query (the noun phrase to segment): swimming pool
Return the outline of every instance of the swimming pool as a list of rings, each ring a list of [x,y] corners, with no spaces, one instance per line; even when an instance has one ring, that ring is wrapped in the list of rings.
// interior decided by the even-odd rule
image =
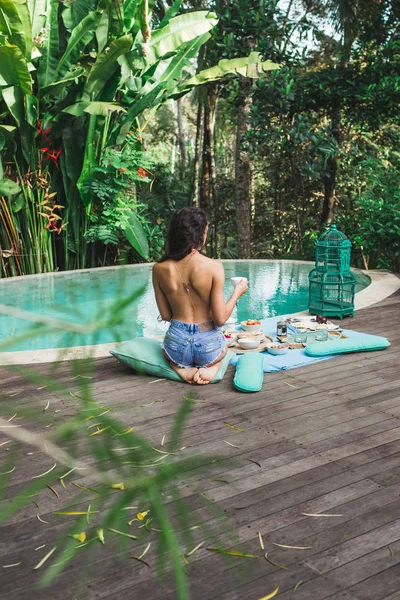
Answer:
[[[38,350],[100,344],[130,339],[136,336],[156,337],[164,334],[168,324],[157,322],[158,313],[151,282],[151,265],[145,264],[37,275],[0,280],[0,303],[34,313],[67,321],[73,324],[82,324],[102,320],[110,312],[115,322],[94,332],[80,333],[66,333],[54,327],[49,331],[43,332],[38,325],[37,330],[26,339],[22,339],[32,325],[23,319],[10,316],[0,315],[0,344],[7,342],[7,351]],[[229,260],[224,262],[226,277],[225,293],[227,299],[232,293],[230,278],[234,276],[243,276],[249,279],[249,292],[240,299],[233,315],[239,321],[249,318],[262,318],[305,310],[308,305],[308,273],[314,267],[312,262],[261,260],[241,261]],[[357,292],[371,284],[369,277],[356,270]],[[142,291],[123,310],[117,304],[138,290]]]

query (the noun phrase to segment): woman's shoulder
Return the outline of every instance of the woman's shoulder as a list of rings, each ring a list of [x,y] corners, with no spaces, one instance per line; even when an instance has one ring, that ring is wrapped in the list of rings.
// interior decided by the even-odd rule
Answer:
[[[156,275],[162,275],[163,273],[167,273],[170,271],[171,267],[171,262],[170,260],[166,260],[166,261],[154,263],[153,268],[153,274]]]
[[[198,265],[202,268],[204,268],[214,273],[220,273],[224,271],[224,268],[221,260],[217,259],[213,259],[208,257],[204,255],[200,255],[200,261],[198,261]]]

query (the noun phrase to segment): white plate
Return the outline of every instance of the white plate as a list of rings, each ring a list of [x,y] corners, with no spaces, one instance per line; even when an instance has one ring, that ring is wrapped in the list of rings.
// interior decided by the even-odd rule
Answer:
[[[322,330],[327,329],[328,331],[332,331],[337,330],[340,328],[339,326],[334,324],[335,323],[327,322],[329,323],[321,324],[316,324],[315,329],[318,330]]]
[[[316,328],[316,323],[309,320],[297,320],[299,321],[295,321],[292,323],[293,327],[298,328],[302,328],[307,329],[313,332]]]
[[[293,318],[292,325],[296,328],[306,328],[311,331],[326,329],[329,331],[332,331],[340,329],[339,325],[335,325],[335,324],[329,321],[323,324],[318,324],[315,319],[307,319]]]

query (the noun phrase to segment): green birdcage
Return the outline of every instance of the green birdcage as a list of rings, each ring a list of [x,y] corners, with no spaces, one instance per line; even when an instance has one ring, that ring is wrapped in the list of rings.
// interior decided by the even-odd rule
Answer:
[[[315,268],[309,273],[309,313],[334,317],[353,316],[354,312],[355,282],[355,277],[350,268],[351,243],[343,233],[337,230],[336,224],[333,223],[318,239],[316,245],[316,255]]]

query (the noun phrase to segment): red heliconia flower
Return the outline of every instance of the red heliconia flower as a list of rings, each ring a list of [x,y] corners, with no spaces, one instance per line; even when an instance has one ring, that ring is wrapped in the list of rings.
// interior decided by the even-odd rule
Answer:
[[[141,167],[139,167],[139,169],[137,171],[139,176],[144,178],[147,177],[147,173],[146,170]]]
[[[63,148],[59,149],[61,150],[55,151],[48,151],[47,154],[48,159],[51,160],[58,168],[58,159],[61,154],[62,154],[63,150]]]
[[[46,136],[51,132],[51,128],[46,129],[44,132],[43,130],[43,135]]]
[[[48,147],[44,147],[39,150],[42,152],[47,153],[49,152],[49,148]]]
[[[41,124],[39,120],[36,120],[36,125],[37,131],[39,134],[42,133],[42,128]]]

